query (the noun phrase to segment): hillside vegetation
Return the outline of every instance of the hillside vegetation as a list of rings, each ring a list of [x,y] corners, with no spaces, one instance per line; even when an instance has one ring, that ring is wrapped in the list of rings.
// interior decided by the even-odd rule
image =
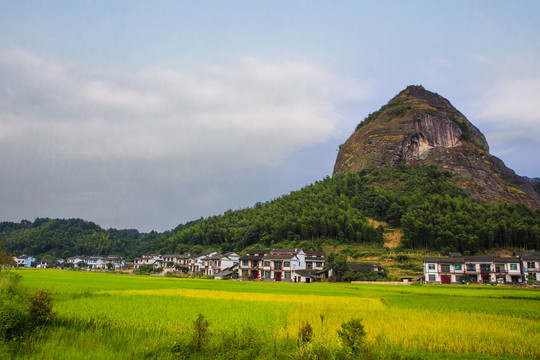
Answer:
[[[440,171],[431,165],[427,167],[398,165],[393,167],[365,169],[357,173],[338,174],[283,197],[248,209],[229,211],[222,215],[209,218],[174,234],[169,240],[168,251],[182,250],[188,244],[219,247],[223,250],[239,250],[252,246],[273,247],[282,246],[319,248],[326,239],[334,239],[343,244],[382,243],[382,226],[375,228],[368,219],[384,221],[393,226],[401,226],[404,234],[402,244],[405,248],[438,250],[443,252],[456,251],[467,253],[499,248],[538,249],[540,244],[540,212],[515,204],[487,204],[468,198],[461,188],[457,186],[449,173]]]
[[[211,249],[223,251],[240,251],[255,247],[301,247],[307,249],[323,249],[327,243],[350,245],[382,245],[384,228],[377,221],[384,222],[404,232],[400,247],[411,249],[426,249],[443,252],[460,251],[466,254],[493,249],[508,248],[535,250],[540,249],[540,212],[515,204],[490,204],[471,199],[456,184],[450,173],[438,170],[435,166],[412,166],[398,165],[379,168],[370,168],[355,172],[328,177],[302,189],[265,203],[257,203],[254,207],[233,211],[180,225],[170,233],[140,233],[135,230],[104,230],[95,224],[79,220],[61,220],[37,219],[33,222],[0,223],[0,238],[6,250],[18,254],[49,255],[63,257],[78,254],[117,254],[131,257],[147,252],[178,253]]]

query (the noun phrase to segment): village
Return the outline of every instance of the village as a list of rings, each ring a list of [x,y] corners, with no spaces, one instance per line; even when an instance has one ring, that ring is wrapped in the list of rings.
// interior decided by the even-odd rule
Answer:
[[[177,254],[145,254],[131,262],[125,261],[122,257],[113,255],[105,256],[75,256],[53,261],[45,259],[36,264],[34,257],[26,255],[16,256],[14,260],[17,267],[56,268],[85,270],[92,271],[100,270],[145,272],[163,275],[174,274],[212,278],[220,280],[229,279],[294,282],[306,283],[329,280],[333,272],[325,267],[325,253],[321,251],[305,251],[301,249],[251,249],[243,255],[233,252],[222,254],[215,251],[208,251],[195,254],[191,253]],[[423,275],[416,277],[406,277],[399,279],[405,283],[418,282],[429,284],[520,284],[540,282],[540,252],[517,252],[510,256],[502,256],[495,254],[480,256],[464,256],[460,253],[450,253],[450,257],[423,257]],[[372,271],[378,274],[381,280],[385,277],[384,271],[376,264],[367,264],[347,263],[351,271]]]
[[[232,252],[223,254],[213,251],[209,251],[196,254],[189,253],[181,254],[145,254],[140,257],[135,258],[133,262],[127,262],[119,256],[77,256],[54,260],[45,259],[36,264],[34,257],[26,255],[16,256],[14,260],[17,267],[25,267],[48,268],[52,267],[69,268],[74,268],[86,270],[133,270],[150,269],[154,272],[166,274],[176,272],[187,274],[211,277],[217,279],[225,279],[236,278],[256,280],[298,282],[308,283],[327,278],[328,272],[324,269],[325,259],[324,252],[312,251],[304,251],[300,249],[256,249],[247,251],[245,256]]]

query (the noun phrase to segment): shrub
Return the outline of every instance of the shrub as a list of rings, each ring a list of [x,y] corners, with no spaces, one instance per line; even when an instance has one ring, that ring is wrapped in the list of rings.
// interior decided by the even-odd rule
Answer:
[[[351,349],[353,352],[361,349],[363,345],[365,335],[366,335],[361,319],[356,318],[342,324],[340,329],[337,331],[338,335],[345,346]]]
[[[40,289],[32,295],[30,310],[30,315],[36,325],[42,325],[47,323],[54,318],[54,314],[52,310],[53,304],[53,300],[51,294],[47,291],[43,289]]]
[[[386,109],[386,113],[390,116],[398,116],[404,113],[412,108],[412,106],[408,105],[398,105],[400,106],[391,107]]]
[[[396,259],[396,261],[400,263],[407,262],[410,260],[408,256],[404,254],[398,254],[395,259]]]
[[[203,315],[200,312],[197,318],[193,324],[194,330],[191,341],[191,346],[198,350],[202,349],[209,341],[209,336],[208,329],[210,324],[208,320],[205,319]]]

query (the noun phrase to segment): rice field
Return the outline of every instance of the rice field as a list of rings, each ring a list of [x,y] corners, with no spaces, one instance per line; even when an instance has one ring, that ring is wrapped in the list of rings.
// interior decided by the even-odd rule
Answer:
[[[33,288],[45,288],[54,294],[57,321],[53,327],[36,332],[20,354],[23,359],[122,359],[145,358],[165,359],[182,358],[265,359],[350,358],[337,333],[343,323],[355,318],[361,318],[366,331],[364,358],[439,358],[540,358],[540,290],[484,286],[402,286],[323,283],[303,284],[201,280],[53,270],[21,270],[23,284]],[[181,351],[193,336],[193,322],[200,313],[209,321],[210,338],[204,348],[196,352]],[[299,331],[307,322],[313,328],[310,342],[299,341]]]

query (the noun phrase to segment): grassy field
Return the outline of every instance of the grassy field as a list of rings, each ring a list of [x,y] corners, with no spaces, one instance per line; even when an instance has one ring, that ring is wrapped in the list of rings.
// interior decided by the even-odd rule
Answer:
[[[33,288],[43,288],[53,292],[56,321],[52,326],[36,329],[12,354],[27,359],[122,359],[145,358],[165,359],[184,358],[261,359],[356,358],[343,346],[337,333],[343,323],[359,317],[365,327],[365,348],[360,356],[372,358],[411,359],[426,358],[540,358],[540,290],[482,286],[401,286],[322,283],[306,284],[220,281],[49,270],[20,270],[23,285]],[[194,334],[194,321],[200,313],[209,323],[210,336],[203,346],[196,351],[188,346]],[[312,330],[311,340],[302,342],[298,333],[308,322]]]

